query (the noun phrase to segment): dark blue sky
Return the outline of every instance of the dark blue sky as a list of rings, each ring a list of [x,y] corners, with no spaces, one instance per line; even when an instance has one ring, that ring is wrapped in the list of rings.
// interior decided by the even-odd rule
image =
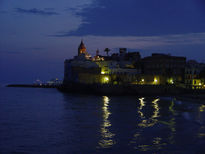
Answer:
[[[171,53],[173,55],[185,56],[189,59],[194,59],[205,62],[205,0],[110,0],[63,0],[59,1],[55,0],[0,0],[0,71],[1,69],[0,83],[13,83],[32,82],[38,78],[45,81],[54,77],[63,78],[63,61],[67,58],[71,58],[77,54],[77,48],[80,42],[81,38],[83,38],[89,53],[93,55],[98,47],[101,51],[107,47],[111,48],[113,53],[118,47],[125,47],[132,51],[140,51],[143,57],[149,55],[153,52]]]
[[[85,23],[81,25],[79,29],[70,34],[77,35],[89,35],[112,36],[145,36],[173,34],[195,33],[204,32],[205,22],[205,14],[204,10],[202,1],[198,0],[127,0],[129,1],[121,0],[98,0],[96,3],[98,4],[97,7],[86,8],[80,13],[78,15],[82,16]]]

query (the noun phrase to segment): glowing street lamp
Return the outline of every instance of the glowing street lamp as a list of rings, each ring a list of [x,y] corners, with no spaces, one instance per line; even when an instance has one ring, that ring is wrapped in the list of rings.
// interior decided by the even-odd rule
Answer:
[[[145,79],[144,81],[143,77],[140,82],[140,84],[144,84]]]
[[[104,77],[105,82],[106,81],[109,81],[109,78],[108,77]]]
[[[110,79],[109,78],[108,76],[104,76],[103,78],[102,76],[102,81],[100,82],[104,83],[108,83]]]
[[[155,76],[154,78],[154,84],[157,84],[158,82],[157,78]]]

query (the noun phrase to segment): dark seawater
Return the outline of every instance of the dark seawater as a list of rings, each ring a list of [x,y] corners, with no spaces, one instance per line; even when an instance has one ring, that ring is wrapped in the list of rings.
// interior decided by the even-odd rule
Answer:
[[[106,96],[99,96],[71,94],[65,94],[60,92],[55,89],[21,88],[0,88],[0,153],[5,154],[9,153],[20,154],[57,154],[80,153],[205,153],[205,102],[182,101],[167,97],[152,97],[140,98],[133,96],[114,96],[110,97]]]

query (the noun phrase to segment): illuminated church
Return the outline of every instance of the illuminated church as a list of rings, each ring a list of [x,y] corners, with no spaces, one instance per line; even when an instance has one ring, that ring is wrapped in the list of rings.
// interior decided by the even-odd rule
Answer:
[[[86,51],[86,48],[83,42],[83,40],[81,40],[81,42],[78,48],[78,56],[74,57],[77,59],[84,60],[82,59],[87,60],[91,59],[91,55],[87,53],[89,52]]]
[[[84,44],[82,39],[81,42],[78,48],[78,56],[81,54],[87,54],[85,45]]]
[[[114,59],[113,60],[111,56],[100,56],[99,54],[99,50],[96,51],[96,55],[93,57],[87,52],[86,47],[83,41],[81,39],[81,43],[78,47],[78,54],[73,59],[69,59],[65,60],[64,65],[64,82],[65,84],[71,82],[89,84],[116,83],[118,83],[117,79],[120,75],[127,83],[133,81],[132,76],[140,73],[140,70],[133,67],[132,65],[132,61],[118,61]]]

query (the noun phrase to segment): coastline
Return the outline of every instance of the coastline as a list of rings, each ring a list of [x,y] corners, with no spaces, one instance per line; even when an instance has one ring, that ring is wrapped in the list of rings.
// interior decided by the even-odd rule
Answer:
[[[174,86],[156,85],[123,85],[99,84],[95,84],[89,85],[91,84],[71,83],[66,83],[68,84],[56,85],[44,85],[24,84],[10,84],[5,87],[13,87],[34,88],[55,88],[64,93],[70,93],[87,94],[94,95],[121,96],[125,95],[128,96],[136,96],[143,97],[148,96],[169,97],[174,97],[178,99],[187,100],[192,100],[200,102],[201,101],[205,101],[205,90],[199,90],[185,89]]]
[[[8,84],[10,85],[6,85],[6,87],[18,87],[31,88],[57,88],[57,86],[55,85],[42,85],[28,84]]]
[[[72,83],[68,83],[62,85],[56,88],[60,91],[67,93],[81,93],[85,94],[104,95],[115,95],[119,96],[124,95],[145,96],[161,96],[176,97],[178,98],[183,97],[195,99],[201,99],[205,100],[205,90],[198,90],[186,89],[178,87],[171,85],[122,85],[100,84],[95,84],[89,85],[91,84]]]

